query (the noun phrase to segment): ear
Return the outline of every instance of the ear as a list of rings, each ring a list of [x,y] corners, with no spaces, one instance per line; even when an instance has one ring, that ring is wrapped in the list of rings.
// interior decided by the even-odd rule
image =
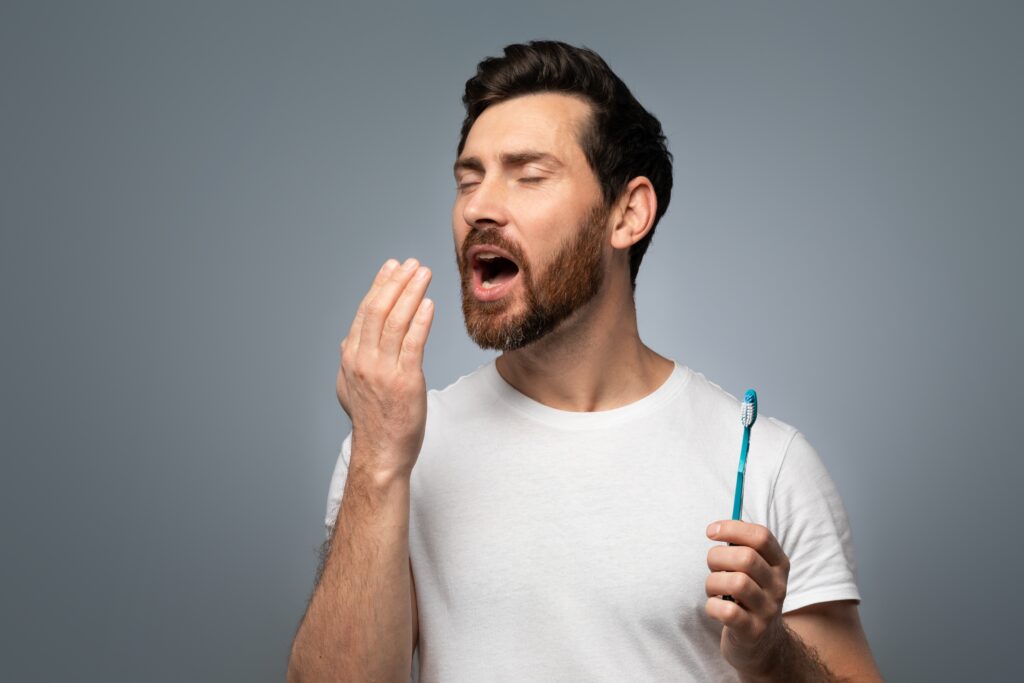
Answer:
[[[657,208],[657,198],[651,181],[642,175],[632,179],[627,185],[619,201],[615,213],[616,217],[611,238],[611,244],[615,249],[627,250],[630,246],[643,238],[649,231],[654,221]]]

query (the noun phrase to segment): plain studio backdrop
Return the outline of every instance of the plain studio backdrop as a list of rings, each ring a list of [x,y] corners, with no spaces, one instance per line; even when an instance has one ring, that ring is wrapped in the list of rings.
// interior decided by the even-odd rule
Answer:
[[[855,2],[564,3],[524,0],[513,3],[4,2],[0,11],[0,335],[3,678],[12,681],[281,681],[292,639],[312,586],[331,470],[350,424],[333,395],[339,345],[376,270],[386,258],[416,256],[435,270],[429,294],[438,304],[424,364],[429,388],[442,388],[496,356],[473,345],[463,328],[450,222],[462,89],[479,60],[514,42],[553,38],[596,49],[664,126],[675,158],[675,190],[638,277],[639,332],[648,346],[705,374],[735,396],[756,387],[762,412],[799,427],[818,450],[844,497],[853,530],[865,628],[882,670],[893,681],[1008,680],[1015,677],[1024,567],[1018,509],[1022,325],[1018,263],[1022,254],[1024,13],[1017,3]]]

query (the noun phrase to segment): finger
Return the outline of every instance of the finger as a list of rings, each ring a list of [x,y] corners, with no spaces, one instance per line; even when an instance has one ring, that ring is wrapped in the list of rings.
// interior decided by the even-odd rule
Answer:
[[[716,546],[711,548],[708,554],[708,568],[714,572],[718,571],[741,572],[749,576],[763,589],[771,586],[773,582],[773,577],[771,568],[760,554],[752,548],[744,546]]]
[[[705,610],[709,616],[725,625],[742,633],[749,633],[753,624],[753,616],[734,602],[727,601],[717,597],[711,597],[706,601]]]
[[[417,309],[404,340],[402,344],[399,360],[399,367],[409,372],[422,368],[424,348],[428,337],[432,322],[434,310],[433,303],[429,298],[424,298]]]
[[[715,572],[710,574],[705,583],[707,597],[715,597],[729,595],[744,609],[761,614],[767,602],[767,597],[762,588],[747,575],[739,572]]]
[[[787,563],[788,559],[775,537],[768,528],[762,525],[735,520],[721,520],[710,525],[707,531],[709,538],[752,548],[758,552],[770,566],[779,566]]]
[[[361,302],[354,317],[346,340],[353,345],[353,353],[357,352],[358,348],[362,325],[365,318],[367,306],[377,294],[382,286],[387,282],[393,270],[398,264],[397,259],[388,259],[383,265],[375,277],[370,289]]]
[[[394,269],[389,277],[382,285],[374,298],[368,302],[360,333],[360,353],[370,350],[378,352],[383,326],[395,302],[418,263],[415,258],[409,258],[401,266]]]
[[[380,340],[380,349],[387,357],[392,358],[397,363],[403,341],[409,329],[410,323],[420,304],[430,280],[431,273],[429,268],[421,265],[406,284],[385,321]]]

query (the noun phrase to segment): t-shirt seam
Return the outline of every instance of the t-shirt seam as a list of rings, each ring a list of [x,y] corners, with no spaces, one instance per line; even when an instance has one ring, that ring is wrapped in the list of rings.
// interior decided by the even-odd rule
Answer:
[[[830,586],[787,595],[786,600],[790,604],[785,607],[787,612],[814,604],[838,600],[852,600],[863,601],[859,588],[854,581],[846,581],[841,583]]]

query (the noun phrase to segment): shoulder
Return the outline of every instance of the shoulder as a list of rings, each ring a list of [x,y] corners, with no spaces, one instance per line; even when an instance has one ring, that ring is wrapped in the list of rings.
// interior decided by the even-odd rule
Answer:
[[[460,376],[442,389],[431,389],[427,392],[428,410],[428,420],[434,417],[458,418],[488,402],[489,396],[493,391],[491,374],[494,361],[491,360]]]
[[[702,425],[713,434],[727,434],[731,440],[738,433],[742,433],[741,418],[742,400],[706,377],[703,373],[690,369],[690,376],[683,393],[684,407],[691,415],[694,425]],[[751,429],[751,443],[757,445],[759,451],[772,454],[780,460],[800,432],[793,425],[764,413],[764,396],[759,392],[759,408],[757,417]]]

